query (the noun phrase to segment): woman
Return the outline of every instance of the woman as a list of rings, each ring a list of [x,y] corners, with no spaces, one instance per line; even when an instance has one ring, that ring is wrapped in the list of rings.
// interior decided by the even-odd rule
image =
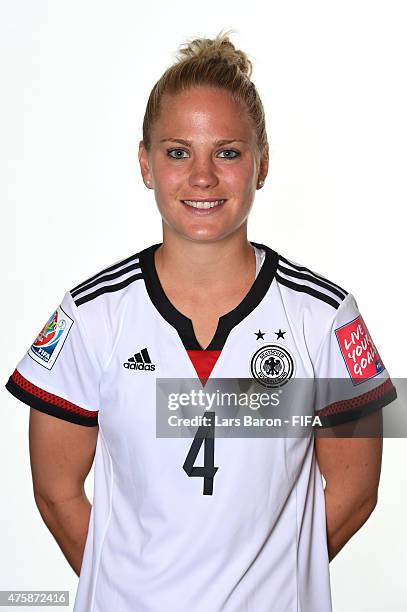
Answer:
[[[251,78],[251,63],[222,33],[213,40],[196,39],[183,48],[177,62],[158,80],[148,99],[138,157],[144,183],[154,194],[163,222],[163,240],[93,275],[68,292],[6,384],[9,391],[30,406],[30,447],[35,499],[42,516],[80,580],[74,612],[192,612],[330,612],[329,562],[368,518],[376,504],[382,450],[380,439],[337,439],[304,437],[222,437],[214,430],[213,412],[194,438],[156,435],[156,379],[199,380],[202,389],[214,379],[251,378],[267,392],[296,378],[344,377],[355,389],[351,400],[315,406],[315,412],[326,425],[344,422],[384,406],[395,398],[395,391],[351,294],[332,282],[263,245],[247,240],[247,220],[257,189],[263,188],[268,168],[268,148],[263,106]],[[83,485],[96,454],[93,506],[87,500]],[[321,471],[327,483],[323,490]]]

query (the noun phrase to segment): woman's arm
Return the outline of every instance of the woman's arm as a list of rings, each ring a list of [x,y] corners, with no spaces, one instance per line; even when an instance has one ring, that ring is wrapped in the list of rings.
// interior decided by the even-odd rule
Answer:
[[[320,470],[326,481],[325,494],[326,515],[329,561],[333,559],[346,543],[360,528],[367,520],[376,506],[380,476],[382,455],[382,438],[330,438],[316,437],[315,442],[315,450]],[[381,411],[367,418],[372,419],[381,419]]]
[[[30,457],[35,501],[43,519],[75,573],[79,576],[88,529],[91,505],[85,494],[84,483],[92,465],[94,457],[98,432],[98,427],[86,427],[63,420],[31,408],[30,413],[29,433]]]

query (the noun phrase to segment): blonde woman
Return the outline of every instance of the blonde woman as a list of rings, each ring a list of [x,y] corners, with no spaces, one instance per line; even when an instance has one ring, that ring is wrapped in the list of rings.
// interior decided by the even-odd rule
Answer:
[[[330,612],[329,562],[370,516],[376,504],[382,448],[380,439],[338,439],[303,437],[216,436],[212,410],[199,438],[156,436],[156,378],[196,379],[203,385],[215,378],[252,378],[268,392],[298,377],[346,377],[358,390],[352,401],[317,407],[321,422],[334,425],[380,409],[395,398],[394,389],[351,294],[333,282],[267,246],[247,239],[247,221],[257,190],[264,188],[268,169],[268,147],[263,106],[251,77],[251,64],[244,52],[236,49],[225,33],[213,39],[195,39],[183,46],[176,62],[159,78],[148,99],[138,157],[145,187],[153,191],[162,220],[162,242],[140,248],[69,290],[7,382],[7,389],[30,407],[30,449],[35,500],[43,518],[75,572],[80,576],[74,612]],[[83,484],[95,457],[94,504],[86,498]]]

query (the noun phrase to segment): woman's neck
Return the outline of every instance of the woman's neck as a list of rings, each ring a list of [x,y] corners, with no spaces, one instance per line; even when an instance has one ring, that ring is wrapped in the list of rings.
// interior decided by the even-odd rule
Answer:
[[[224,286],[226,278],[234,285],[233,279],[239,279],[239,285],[246,276],[253,281],[255,277],[256,261],[254,249],[247,239],[246,232],[240,232],[221,240],[211,242],[193,241],[170,233],[164,236],[162,245],[155,253],[155,265],[160,278],[171,278],[176,281],[177,285],[191,288],[195,286],[201,289],[206,289],[217,292],[218,287]]]

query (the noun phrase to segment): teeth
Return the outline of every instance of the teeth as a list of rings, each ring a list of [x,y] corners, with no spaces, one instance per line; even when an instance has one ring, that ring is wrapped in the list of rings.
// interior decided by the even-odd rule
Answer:
[[[209,202],[205,201],[205,202],[201,201],[187,200],[183,200],[184,203],[195,208],[206,209],[212,208],[221,204],[226,200],[222,199],[220,200]]]

